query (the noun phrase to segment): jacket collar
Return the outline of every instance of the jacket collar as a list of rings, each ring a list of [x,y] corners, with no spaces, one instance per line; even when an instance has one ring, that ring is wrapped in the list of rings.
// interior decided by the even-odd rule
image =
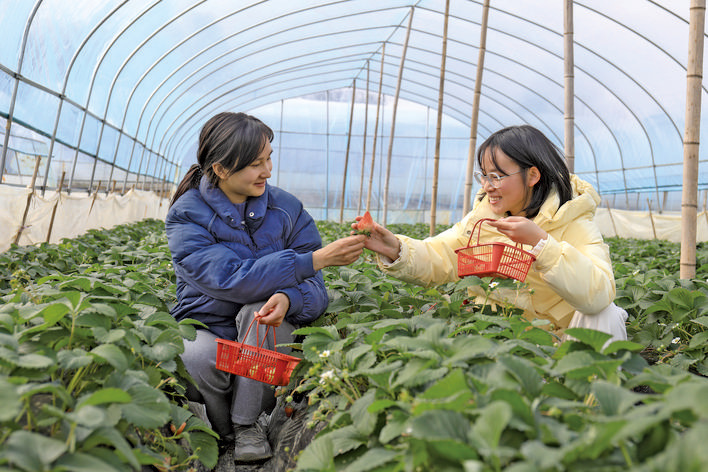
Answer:
[[[236,227],[240,227],[243,220],[249,228],[254,230],[259,228],[263,221],[267,208],[270,190],[270,186],[266,182],[266,188],[264,193],[258,197],[249,197],[246,201],[244,205],[240,205],[233,204],[219,188],[211,185],[207,177],[203,176],[200,182],[199,191],[206,203],[214,210],[217,215],[231,226]]]

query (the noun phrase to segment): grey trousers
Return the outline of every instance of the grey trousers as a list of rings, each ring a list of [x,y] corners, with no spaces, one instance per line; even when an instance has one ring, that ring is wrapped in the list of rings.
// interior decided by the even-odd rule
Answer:
[[[204,403],[207,415],[213,430],[223,437],[233,432],[233,424],[246,425],[254,424],[261,412],[270,413],[275,405],[274,386],[216,369],[217,336],[206,330],[198,330],[196,340],[184,342],[185,351],[181,356],[187,370],[195,381],[197,388],[191,385],[187,389],[187,396],[190,401]],[[236,316],[236,324],[238,331],[237,341],[256,346],[258,337],[263,341],[268,326],[254,323],[248,333],[248,339],[243,339],[253,318],[253,313],[263,306],[266,301],[243,306]],[[277,344],[291,343],[295,340],[292,333],[297,327],[284,320],[280,326],[275,328]],[[261,347],[273,350],[273,327]],[[291,349],[280,347],[277,352],[289,354]]]

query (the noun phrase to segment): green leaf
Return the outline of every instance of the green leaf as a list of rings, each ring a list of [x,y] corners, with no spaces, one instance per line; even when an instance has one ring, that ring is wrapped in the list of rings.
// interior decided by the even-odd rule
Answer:
[[[56,464],[59,467],[63,467],[72,472],[94,472],[99,471],[112,472],[110,471],[123,472],[119,469],[116,469],[110,464],[94,456],[80,452],[67,454],[59,459]]]
[[[168,400],[163,393],[148,386],[134,385],[126,391],[132,398],[132,402],[120,405],[124,418],[137,426],[145,428],[157,428],[165,424],[170,418],[170,408]]]
[[[104,388],[77,399],[76,409],[78,409],[85,405],[99,405],[109,403],[128,403],[132,401],[131,395],[123,390],[116,388]]]
[[[367,450],[364,454],[355,460],[345,468],[344,467],[343,472],[365,472],[373,470],[387,463],[392,461],[403,453],[378,447]]]
[[[0,399],[3,399],[0,402],[0,421],[9,421],[15,418],[22,408],[22,402],[15,386],[3,378],[0,377]]]
[[[474,423],[472,430],[486,443],[490,450],[494,450],[498,448],[502,433],[508,424],[512,417],[512,410],[509,404],[502,401],[494,401],[488,405],[483,409],[481,414]]]
[[[117,346],[113,344],[102,344],[91,350],[91,354],[107,362],[118,371],[121,372],[125,371],[128,367],[128,361],[122,350]]]
[[[95,446],[105,445],[116,449],[128,462],[134,470],[140,469],[140,464],[133,450],[130,445],[121,433],[116,429],[112,427],[105,427],[94,430],[88,438],[83,442],[82,447],[83,451],[90,452]]]
[[[592,347],[597,352],[601,352],[606,342],[612,337],[610,334],[587,328],[568,328],[563,332],[576,340]]]
[[[17,361],[17,366],[20,367],[30,369],[46,369],[55,364],[54,360],[48,357],[38,354],[28,354],[26,355],[20,355]]]
[[[689,343],[689,348],[694,349],[700,347],[705,344],[708,340],[708,331],[704,331],[694,335],[691,339]]]
[[[356,430],[367,437],[373,433],[377,425],[378,414],[367,411],[375,399],[376,389],[370,389],[360,398],[355,401],[351,406],[351,415],[353,424]]]
[[[523,390],[532,398],[537,397],[540,393],[544,384],[541,376],[536,370],[536,366],[532,363],[520,357],[504,356],[497,359],[499,363],[505,366],[512,376],[516,378]]]
[[[26,471],[38,471],[50,469],[50,464],[63,455],[68,449],[67,445],[62,441],[44,436],[37,433],[21,430],[17,430],[12,433],[6,442],[5,457],[12,463],[17,465]]]
[[[409,424],[408,432],[411,436],[419,439],[428,441],[451,440],[463,444],[467,444],[468,432],[470,428],[470,423],[463,414],[448,410],[436,410],[434,411],[427,411],[419,416],[412,418]]]
[[[335,472],[334,463],[334,457],[332,439],[327,435],[316,437],[310,445],[305,449],[301,453],[297,463],[296,471],[319,472]]]
[[[615,384],[600,379],[592,383],[591,389],[597,400],[603,414],[607,416],[616,416],[624,413],[642,399],[642,395],[635,393]]]

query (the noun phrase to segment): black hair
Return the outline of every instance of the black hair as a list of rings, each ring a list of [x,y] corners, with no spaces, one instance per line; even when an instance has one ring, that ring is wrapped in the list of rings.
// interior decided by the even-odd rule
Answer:
[[[498,149],[521,167],[522,175],[525,180],[528,168],[535,167],[539,170],[540,178],[537,184],[533,187],[531,197],[523,211],[528,218],[532,218],[537,215],[542,205],[554,187],[556,188],[562,205],[572,198],[572,188],[570,180],[570,174],[562,151],[555,145],[539,130],[529,125],[507,127],[493,133],[481,144],[477,152],[477,164],[481,169],[483,156],[489,151],[492,162],[498,169],[495,151]]]
[[[192,165],[179,185],[171,201],[170,206],[189,189],[198,187],[202,175],[206,175],[212,186],[218,186],[220,178],[213,170],[213,165],[218,163],[222,165],[231,175],[245,168],[257,159],[266,145],[266,139],[271,143],[274,137],[273,130],[257,118],[244,113],[222,112],[209,119],[203,126],[200,133],[197,157],[197,164]]]

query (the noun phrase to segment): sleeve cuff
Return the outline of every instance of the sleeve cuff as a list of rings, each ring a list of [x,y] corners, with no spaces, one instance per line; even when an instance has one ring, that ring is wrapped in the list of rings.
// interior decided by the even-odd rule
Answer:
[[[290,287],[285,289],[277,291],[276,293],[283,293],[289,298],[290,304],[288,311],[286,314],[286,319],[294,313],[302,313],[304,305],[304,301],[302,295],[298,289],[294,287]]]
[[[309,253],[297,254],[295,256],[295,276],[298,283],[302,283],[306,279],[314,276],[315,274],[312,257],[314,253],[310,252]]]
[[[403,243],[399,237],[399,250],[398,257],[394,260],[382,255],[377,254],[377,261],[380,268],[384,269],[388,269],[395,268],[396,265],[400,265],[401,261],[405,259],[408,253],[408,249],[407,245]]]

